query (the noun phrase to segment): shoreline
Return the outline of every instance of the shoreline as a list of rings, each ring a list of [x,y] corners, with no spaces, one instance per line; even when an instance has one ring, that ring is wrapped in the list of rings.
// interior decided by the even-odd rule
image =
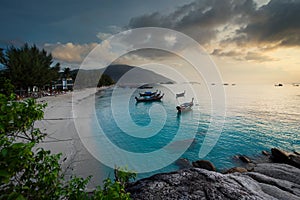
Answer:
[[[64,166],[69,167],[67,174],[68,175],[74,174],[80,176],[86,177],[90,175],[94,175],[89,186],[89,189],[93,190],[96,185],[102,185],[102,180],[100,179],[107,177],[110,173],[107,167],[106,167],[93,157],[85,148],[82,144],[80,139],[78,135],[74,124],[74,120],[72,112],[72,92],[55,96],[51,96],[43,97],[37,100],[37,102],[42,103],[46,102],[48,105],[45,110],[44,119],[37,123],[37,124],[41,129],[42,132],[46,132],[48,134],[45,140],[41,145],[43,148],[51,150],[52,153],[63,153],[62,159],[66,158]],[[97,92],[112,87],[112,86],[102,88],[96,88]]]
[[[96,186],[101,185],[103,180],[107,177],[107,167],[106,167],[92,156],[84,146],[79,137],[74,122],[74,118],[72,110],[72,98],[73,92],[68,92],[68,93],[55,96],[48,96],[36,99],[37,103],[48,103],[44,111],[44,117],[42,120],[35,122],[35,127],[40,129],[42,133],[46,133],[46,138],[38,145],[46,150],[50,150],[52,154],[62,153],[61,159],[62,161],[62,166],[64,174],[68,177],[74,175],[86,178],[91,175],[94,175],[88,185],[88,190],[93,190]],[[97,88],[97,92],[103,90],[103,88]]]

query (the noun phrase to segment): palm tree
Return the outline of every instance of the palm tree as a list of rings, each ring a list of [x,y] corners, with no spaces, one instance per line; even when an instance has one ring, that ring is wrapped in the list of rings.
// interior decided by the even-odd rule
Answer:
[[[65,67],[67,68],[64,68],[63,74],[65,78],[69,78],[71,75],[71,71],[69,67]]]

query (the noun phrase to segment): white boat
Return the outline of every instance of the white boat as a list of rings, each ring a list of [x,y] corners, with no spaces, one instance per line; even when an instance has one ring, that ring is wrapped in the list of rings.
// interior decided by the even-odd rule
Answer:
[[[184,97],[185,93],[185,89],[184,92],[180,93],[178,93],[176,94],[176,98],[180,97]]]
[[[176,108],[179,113],[182,112],[191,110],[193,105],[194,105],[193,102],[194,98],[193,97],[191,102],[184,103],[176,107]]]

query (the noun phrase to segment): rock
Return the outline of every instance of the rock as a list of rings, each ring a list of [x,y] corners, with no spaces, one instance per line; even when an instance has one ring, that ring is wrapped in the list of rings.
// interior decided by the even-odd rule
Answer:
[[[208,200],[217,199],[223,200],[236,199],[275,199],[270,195],[262,191],[260,184],[248,176],[243,176],[236,174],[230,174],[224,175],[219,173],[198,168],[191,168],[189,169],[185,169],[174,172],[154,175],[154,176],[144,179],[138,181],[129,185],[126,190],[131,193],[131,198],[135,200],[166,199],[166,200],[175,199],[210,199]]]
[[[270,153],[264,150],[263,149],[262,154],[266,156],[270,156]]]
[[[274,197],[276,193],[276,198],[281,199],[296,199],[295,196],[300,196],[300,186],[294,183],[284,180],[278,179],[254,172],[246,172],[248,173],[244,173],[249,176],[258,182],[262,186],[262,190],[267,193]],[[281,198],[284,197],[285,195],[285,198]]]
[[[252,162],[251,159],[246,156],[242,155],[240,155],[239,158],[242,162],[247,163],[251,163]]]
[[[245,167],[247,170],[248,171],[253,171],[253,170],[256,165],[257,164],[252,163],[248,163]]]
[[[289,164],[294,166],[300,168],[300,156],[295,153],[296,152],[291,153],[275,148],[273,148],[271,149],[272,153],[272,159],[276,162]]]
[[[257,164],[253,171],[271,177],[278,179],[285,180],[300,185],[300,169],[297,168],[290,165],[279,163],[263,163],[261,164]]]
[[[223,174],[216,172],[198,168],[190,168],[168,173],[157,174],[151,177],[140,180],[134,183],[130,183],[126,189],[127,191],[131,193],[131,198],[139,200],[162,199],[201,199],[205,200],[220,199],[224,200],[235,199],[269,199],[287,199],[300,200],[300,169],[286,164],[276,163],[265,163],[256,165],[253,172],[239,172],[228,174]],[[240,171],[244,171],[243,167]]]
[[[278,188],[278,187],[272,185],[261,183],[260,184],[261,188],[265,193],[270,195],[271,196],[275,197],[277,199],[295,200],[299,200],[300,198],[300,197],[293,194],[287,192]]]
[[[199,161],[192,162],[193,167],[205,169],[211,171],[216,171],[216,169],[214,165],[209,161],[205,160],[197,160]]]
[[[178,159],[175,163],[178,167],[179,165],[180,170],[181,169],[191,168],[192,166],[192,165],[189,161],[189,160],[185,158],[182,158]]]
[[[289,156],[291,164],[292,165],[296,167],[300,168],[300,156],[298,155],[292,154]]]
[[[290,153],[287,152],[276,148],[272,148],[271,150],[272,154],[272,159],[276,162],[285,163],[289,163],[289,157]]]
[[[300,153],[296,151],[293,151],[294,154],[299,155],[300,155]]]
[[[237,172],[241,173],[249,171],[248,170],[244,168],[240,167],[234,167],[230,169],[225,172],[225,174],[233,173]]]

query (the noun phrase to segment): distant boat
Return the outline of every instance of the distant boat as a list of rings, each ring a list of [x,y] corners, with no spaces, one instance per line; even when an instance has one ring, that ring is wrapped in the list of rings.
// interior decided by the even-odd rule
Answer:
[[[191,102],[184,103],[176,107],[177,110],[180,114],[182,112],[191,110],[193,105],[194,105],[193,102],[194,98],[193,97]]]
[[[161,95],[159,92],[158,94],[151,96],[147,96],[139,97],[141,98],[135,97],[135,98],[137,102],[150,102],[157,101],[161,101],[162,97],[163,99],[164,94]]]
[[[279,84],[275,84],[276,87],[282,87],[284,85],[280,83]]]
[[[184,97],[185,93],[185,89],[184,92],[180,93],[178,93],[176,94],[176,98],[180,97]]]
[[[224,83],[223,85],[228,86],[229,84],[228,83]]]
[[[152,96],[157,94],[158,90],[154,91],[156,92],[147,91],[143,93],[139,93],[140,96]]]

